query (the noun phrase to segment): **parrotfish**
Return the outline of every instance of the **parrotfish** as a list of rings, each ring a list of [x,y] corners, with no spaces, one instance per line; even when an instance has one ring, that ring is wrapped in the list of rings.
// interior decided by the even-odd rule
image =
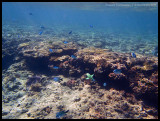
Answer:
[[[72,31],[71,31],[67,34],[72,34]]]
[[[65,111],[61,111],[57,113],[56,114],[56,118],[59,119],[65,115],[66,115],[66,114],[69,110]]]
[[[120,74],[121,73],[121,69],[116,69],[112,71],[116,74]]]
[[[85,79],[89,79],[93,81],[97,81],[93,78],[94,74],[90,75],[89,73],[86,73],[87,78]]]
[[[44,32],[42,31],[40,31],[39,34],[40,35]]]
[[[135,53],[131,53],[131,56],[134,58],[136,58],[136,54]]]

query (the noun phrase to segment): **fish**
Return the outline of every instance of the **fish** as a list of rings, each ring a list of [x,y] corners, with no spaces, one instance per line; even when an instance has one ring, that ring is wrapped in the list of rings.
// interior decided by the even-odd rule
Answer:
[[[121,69],[115,69],[112,71],[116,74],[120,74],[121,73]]]
[[[54,65],[53,69],[59,69],[59,67],[55,66]]]
[[[65,111],[61,111],[56,113],[56,118],[59,119],[65,115],[66,115],[66,114],[69,110]]]
[[[71,55],[71,56],[73,59],[77,59],[75,55]]]
[[[107,84],[108,83],[103,83],[103,86],[106,86]]]
[[[90,25],[90,28],[93,28],[93,25]]]
[[[66,44],[69,42],[65,41],[62,43]]]
[[[51,49],[49,49],[49,52],[53,52],[53,50]]]
[[[43,25],[39,27],[42,29],[46,29],[45,28]]]
[[[72,31],[71,31],[67,34],[72,34]]]
[[[93,79],[91,80],[94,82],[97,80]]]
[[[40,35],[44,32],[42,31],[40,31],[39,34]]]
[[[53,80],[56,82],[58,82],[63,79],[59,77],[53,77]]]
[[[134,58],[136,58],[136,54],[135,53],[131,53],[131,56]]]
[[[156,47],[152,50],[152,53],[153,55],[158,57],[158,46]]]
[[[33,15],[30,11],[29,15]]]

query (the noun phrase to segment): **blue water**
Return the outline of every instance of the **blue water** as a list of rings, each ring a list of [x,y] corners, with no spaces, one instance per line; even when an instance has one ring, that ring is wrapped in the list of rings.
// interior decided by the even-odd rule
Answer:
[[[147,50],[151,52],[158,43],[158,3],[154,2],[147,3],[147,2],[138,3],[124,2],[118,3],[98,2],[100,3],[93,2],[89,3],[85,2],[73,2],[75,3],[69,2],[64,3],[52,2],[21,2],[3,2],[2,7],[2,32],[5,25],[14,25],[24,27],[24,32],[26,26],[33,26],[33,28],[29,28],[25,31],[31,32],[40,33],[41,31],[39,27],[44,26],[46,30],[50,28],[57,34],[66,32],[67,33],[71,31],[73,35],[76,34],[80,35],[84,41],[90,37],[95,38],[99,38],[103,37],[101,41],[107,41],[107,36],[112,36],[115,41],[124,42],[122,43],[128,44],[129,50],[130,52],[133,45],[133,43],[138,45],[139,39],[142,40],[142,43],[147,42],[151,42],[152,45],[149,45],[151,50]],[[127,39],[131,39],[132,43],[127,43]],[[113,47],[107,47],[117,51]],[[139,50],[133,49],[131,50],[135,52]],[[45,36],[45,32],[41,35]],[[6,34],[6,33],[2,33],[2,36]],[[32,15],[28,14],[32,12]]]

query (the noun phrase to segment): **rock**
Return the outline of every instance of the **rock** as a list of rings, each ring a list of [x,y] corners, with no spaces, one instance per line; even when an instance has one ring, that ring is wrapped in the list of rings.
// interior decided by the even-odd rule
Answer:
[[[83,103],[87,103],[88,101],[86,98],[83,102],[82,100]]]
[[[8,37],[11,37],[13,35],[11,34],[7,34]]]
[[[2,110],[2,116],[7,115],[10,111],[11,110]]]
[[[81,98],[80,97],[76,97],[74,100],[74,102],[77,102],[81,100]]]
[[[84,112],[89,112],[89,106],[88,105],[84,105],[83,107],[82,105],[81,111]]]
[[[28,112],[28,109],[22,109],[21,113],[25,113]]]

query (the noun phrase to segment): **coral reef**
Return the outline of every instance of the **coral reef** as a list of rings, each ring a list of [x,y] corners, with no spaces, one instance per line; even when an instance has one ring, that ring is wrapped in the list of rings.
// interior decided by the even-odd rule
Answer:
[[[117,38],[111,35],[106,35],[102,33],[102,38],[98,37],[95,33],[86,40],[86,34],[81,38],[77,34],[72,33],[73,38],[68,36],[68,31],[66,35],[62,33],[51,37],[48,35],[44,35],[38,38],[30,35],[27,39],[23,39],[21,41],[16,41],[15,45],[10,48],[6,46],[13,44],[14,34],[9,33],[1,39],[3,44],[2,51],[2,58],[3,62],[12,55],[12,63],[7,65],[3,70],[2,77],[2,119],[23,119],[21,118],[29,119],[56,119],[56,113],[63,111],[68,111],[65,115],[61,116],[62,119],[131,119],[158,119],[158,59],[156,56],[146,56],[136,52],[136,57],[133,58],[130,53],[113,52],[108,46],[113,46],[113,50],[117,48],[118,49],[128,51],[130,47],[122,48],[125,42],[116,41]],[[144,47],[146,43],[142,44],[144,40],[140,41],[140,45],[136,45],[129,40],[134,38],[128,38],[128,43],[134,44],[134,48],[140,49]],[[103,36],[108,36],[109,40],[107,41],[102,41]],[[122,73],[114,73],[117,68]],[[99,39],[101,40],[95,43],[93,42]],[[108,85],[103,86],[104,82]],[[102,47],[100,48],[94,48],[96,47]],[[111,40],[115,38],[112,42]]]

